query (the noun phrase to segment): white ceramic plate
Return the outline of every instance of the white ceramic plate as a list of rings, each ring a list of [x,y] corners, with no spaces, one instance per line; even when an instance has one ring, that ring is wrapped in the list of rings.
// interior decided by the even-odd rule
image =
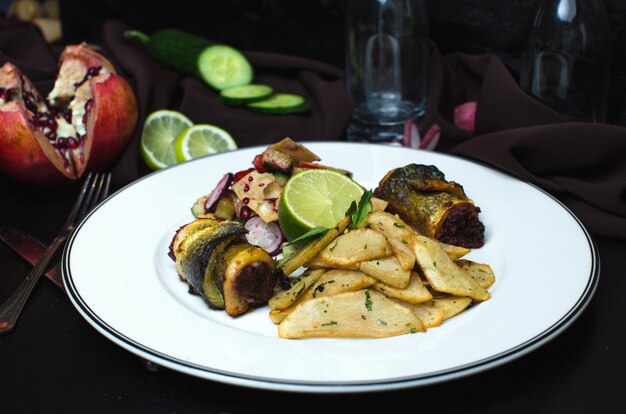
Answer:
[[[445,381],[483,371],[522,356],[561,333],[583,311],[592,296],[599,278],[598,254],[587,231],[570,211],[538,188],[476,163],[440,154],[390,146],[338,143],[305,143],[327,164],[353,171],[355,179],[367,188],[374,188],[388,170],[411,163],[436,164],[446,175],[447,179],[459,182],[482,211],[481,217],[486,227],[486,245],[470,254],[471,259],[491,264],[498,281],[489,289],[493,298],[438,326],[423,333],[380,339],[321,339],[287,340],[277,338],[277,328],[268,317],[268,308],[261,308],[236,319],[207,307],[200,297],[188,294],[187,285],[179,280],[172,261],[166,255],[174,230],[193,219],[189,209],[196,198],[209,192],[225,172],[248,168],[261,147],[245,149],[200,159],[154,173],[118,191],[83,221],[68,242],[63,258],[63,276],[71,301],[92,326],[115,343],[140,356],[165,367],[215,381],[258,388],[304,392],[352,392],[395,389]]]

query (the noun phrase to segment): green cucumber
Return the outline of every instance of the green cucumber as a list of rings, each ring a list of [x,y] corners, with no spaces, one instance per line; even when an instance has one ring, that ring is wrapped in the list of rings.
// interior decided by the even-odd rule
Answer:
[[[221,100],[226,104],[235,106],[255,102],[269,97],[273,93],[273,89],[270,86],[261,84],[250,84],[248,85],[244,85],[223,89],[220,93]]]
[[[309,108],[308,102],[301,96],[296,94],[280,93],[276,93],[263,100],[247,104],[247,107],[255,111],[266,114],[288,114],[304,112],[308,110]]]
[[[253,77],[253,67],[242,53],[230,46],[211,41],[199,36],[178,29],[162,29],[149,36],[139,31],[129,30],[124,35],[128,38],[137,38],[146,44],[148,51],[156,60],[185,74],[192,74],[201,78],[210,86],[219,91],[231,87],[249,84]]]

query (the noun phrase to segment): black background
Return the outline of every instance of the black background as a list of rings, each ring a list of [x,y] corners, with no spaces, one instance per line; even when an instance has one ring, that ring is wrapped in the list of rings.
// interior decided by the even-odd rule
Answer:
[[[332,412],[529,413],[625,412],[624,373],[626,366],[626,307],[624,297],[626,290],[626,242],[597,239],[602,265],[601,279],[596,294],[586,311],[569,329],[542,347],[515,361],[473,376],[435,385],[383,393],[312,395],[255,390],[208,381],[164,369],[149,371],[133,354],[121,349],[93,329],[76,311],[64,293],[44,279],[36,287],[13,334],[0,337],[0,413],[62,412],[71,413],[235,413]],[[343,67],[343,23],[345,7],[343,1],[195,1],[158,2],[114,1],[61,1],[61,8],[66,42],[86,40],[98,43],[101,21],[115,17],[148,32],[166,26],[184,28],[245,49],[297,54]],[[442,51],[495,52],[515,74],[521,45],[534,2],[529,0],[433,0],[429,2],[431,37]],[[70,186],[47,190],[28,189],[0,176],[0,225],[12,225],[48,243],[61,226],[78,188]],[[606,0],[611,15],[613,56],[609,122],[626,125],[624,98],[626,94],[624,1]],[[31,268],[0,243],[0,301],[5,299]],[[541,307],[528,297],[528,306]]]

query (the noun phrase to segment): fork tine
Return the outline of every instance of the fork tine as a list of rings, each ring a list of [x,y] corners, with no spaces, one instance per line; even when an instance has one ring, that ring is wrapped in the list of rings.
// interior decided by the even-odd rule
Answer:
[[[103,178],[101,173],[95,173],[94,179],[89,187],[85,202],[83,204],[77,217],[82,218],[94,205],[97,201],[98,197],[103,185],[102,180]]]
[[[111,173],[107,173],[106,176],[106,180],[103,192],[101,196],[101,201],[107,198],[109,194],[112,175]]]
[[[87,199],[78,215],[78,218],[82,218],[108,196],[109,189],[110,187],[111,173],[96,173],[95,178],[90,187]]]
[[[80,211],[84,204],[85,199],[93,178],[93,173],[90,172],[86,178],[81,189],[78,197],[65,223],[64,227],[66,227],[76,220]]]
[[[75,203],[62,230],[48,246],[40,259],[29,274],[12,294],[0,307],[0,334],[8,333],[13,329],[29,296],[37,282],[55,253],[63,244],[74,229],[76,220],[80,212],[81,217],[91,203],[96,192],[100,193],[100,190],[104,184],[106,189],[105,178],[100,174],[95,174],[89,173],[83,184],[76,202]],[[97,202],[100,196],[95,196]]]

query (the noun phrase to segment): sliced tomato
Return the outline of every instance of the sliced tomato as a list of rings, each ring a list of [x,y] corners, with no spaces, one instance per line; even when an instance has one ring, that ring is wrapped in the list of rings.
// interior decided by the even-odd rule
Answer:
[[[261,154],[256,155],[253,160],[253,164],[256,170],[261,173],[267,172],[269,170],[262,164],[263,154],[264,153],[259,153]]]
[[[248,168],[250,169],[243,170],[238,172],[234,174],[233,181],[233,182],[237,182],[242,178],[252,171],[256,169],[254,168]]]

